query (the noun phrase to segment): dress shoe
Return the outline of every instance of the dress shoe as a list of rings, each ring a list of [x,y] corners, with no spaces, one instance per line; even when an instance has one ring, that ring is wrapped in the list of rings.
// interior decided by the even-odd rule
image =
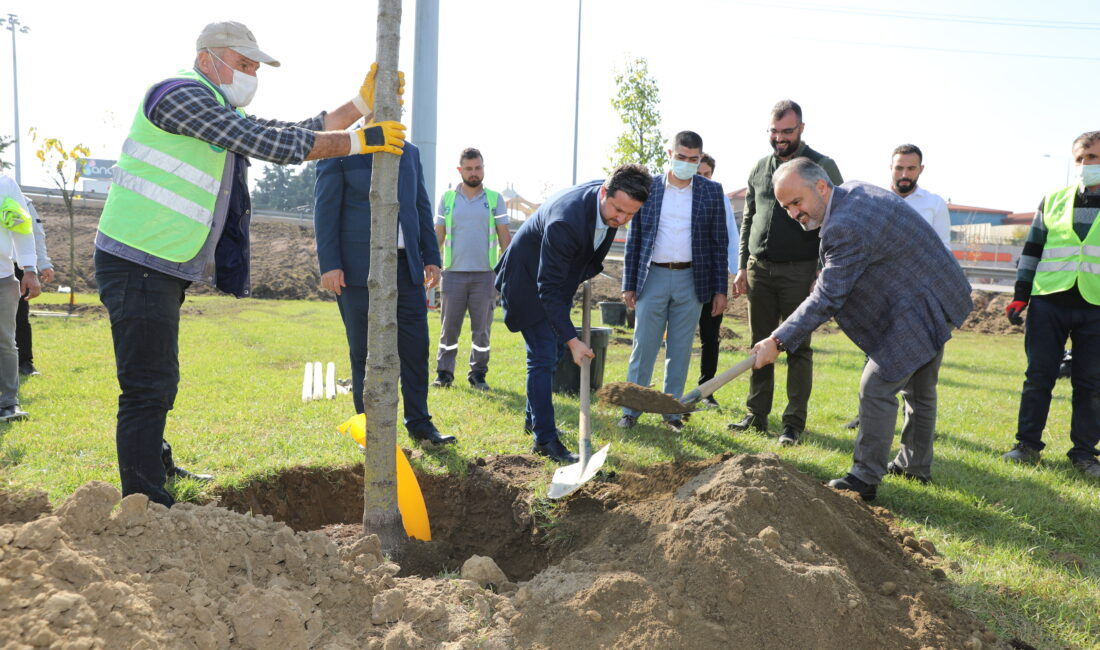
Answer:
[[[802,432],[794,427],[789,425],[783,427],[783,429],[781,434],[778,439],[779,443],[783,446],[793,446],[799,444]]]
[[[617,426],[622,429],[629,429],[635,426],[637,422],[637,416],[631,415],[623,415],[621,419],[618,421]]]
[[[472,374],[467,378],[472,388],[482,391],[490,391],[490,386],[486,383],[484,375],[478,374]]]
[[[538,455],[546,457],[560,464],[570,464],[579,462],[579,456],[571,452],[556,437],[545,444],[536,443],[533,447],[532,452]]]
[[[437,372],[437,378],[432,382],[431,386],[439,388],[446,388],[451,387],[453,380],[453,374],[448,372]]]
[[[841,478],[830,480],[827,485],[835,489],[840,490],[856,492],[865,501],[871,501],[875,499],[877,491],[877,486],[866,483],[850,473]]]
[[[1094,458],[1084,458],[1082,459],[1072,459],[1071,461],[1074,468],[1084,476],[1088,478],[1100,479],[1100,463]]]
[[[409,431],[408,433],[411,438],[417,441],[427,441],[434,445],[451,444],[456,443],[456,436],[448,435],[443,435],[433,427],[433,428],[425,432],[415,432]]]
[[[0,409],[0,422],[7,422],[23,420],[27,418],[29,414],[21,409],[18,404],[1,408]]]
[[[898,465],[894,461],[890,461],[886,467],[887,474],[898,476],[906,479],[913,480],[925,485],[932,483],[930,478],[911,473]]]
[[[1030,447],[1023,443],[1018,443],[1009,451],[1002,455],[1002,459],[1012,462],[1023,464],[1035,464],[1039,463],[1041,455],[1041,451]]]
[[[201,482],[210,482],[215,478],[211,475],[207,474],[197,474],[176,466],[174,466],[166,469],[166,476],[170,479],[189,479]]]
[[[663,420],[663,425],[675,432],[681,432],[685,425],[682,419],[676,418],[678,419],[671,419]]]
[[[35,367],[32,362],[26,362],[19,364],[18,371],[20,376],[35,376],[40,374]]]
[[[714,395],[709,395],[701,400],[700,405],[701,408],[710,409],[719,409],[720,405],[713,396]]]
[[[855,429],[859,428],[860,422],[860,418],[858,414],[856,416],[844,425],[844,429]]]
[[[736,431],[745,431],[751,428],[759,432],[764,433],[768,431],[767,419],[751,413],[749,413],[739,422],[729,424],[728,429]]]

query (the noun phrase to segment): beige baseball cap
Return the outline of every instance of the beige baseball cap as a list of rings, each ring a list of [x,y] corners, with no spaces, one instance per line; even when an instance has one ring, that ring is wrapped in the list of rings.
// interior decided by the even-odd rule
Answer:
[[[196,50],[200,51],[207,48],[229,48],[250,59],[276,67],[280,66],[280,62],[259,49],[257,42],[251,31],[241,23],[233,21],[209,23],[202,31],[196,42]]]

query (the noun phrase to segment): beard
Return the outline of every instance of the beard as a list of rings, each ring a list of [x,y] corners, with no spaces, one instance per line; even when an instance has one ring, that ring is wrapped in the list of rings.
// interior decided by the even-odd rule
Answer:
[[[481,186],[482,179],[473,175],[472,177],[463,179],[463,183],[467,186],[473,188],[477,188]]]
[[[902,178],[895,181],[894,185],[896,190],[901,194],[908,194],[915,190],[917,186],[917,181],[912,179]]]
[[[800,138],[787,142],[781,142],[775,139],[770,139],[770,144],[775,154],[779,156],[788,156],[798,149],[801,144]]]

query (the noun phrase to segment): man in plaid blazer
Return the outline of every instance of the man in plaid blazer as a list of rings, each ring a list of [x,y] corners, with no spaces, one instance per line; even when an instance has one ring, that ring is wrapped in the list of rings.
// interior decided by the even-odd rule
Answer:
[[[672,139],[667,173],[654,179],[650,193],[628,233],[624,260],[623,299],[627,306],[636,309],[635,331],[627,378],[631,382],[645,386],[649,384],[662,339],[666,342],[665,367],[663,391],[677,397],[682,395],[690,362],[693,339],[702,304],[710,302],[714,316],[722,313],[726,307],[728,242],[722,185],[696,174],[703,155],[702,137],[691,131],[682,131]],[[630,428],[636,423],[639,411],[624,407],[619,427]],[[667,415],[664,422],[675,431],[684,425],[678,415]]]
[[[804,157],[781,165],[773,175],[775,195],[780,206],[807,231],[820,229],[822,270],[811,293],[770,336],[755,344],[756,368],[773,363],[781,350],[798,348],[815,328],[831,318],[869,357],[860,383],[859,432],[855,444],[853,465],[847,475],[829,482],[831,487],[856,492],[865,500],[874,500],[881,477],[888,473],[926,483],[930,481],[937,403],[938,372],[952,329],[961,325],[972,309],[969,284],[953,255],[946,249],[932,227],[902,199],[888,190],[857,181],[834,187],[824,169]],[[906,405],[899,454],[887,462],[896,423],[899,391]]]

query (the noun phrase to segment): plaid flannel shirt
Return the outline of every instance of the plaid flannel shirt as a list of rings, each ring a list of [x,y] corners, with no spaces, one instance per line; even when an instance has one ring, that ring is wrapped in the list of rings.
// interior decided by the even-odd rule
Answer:
[[[164,83],[151,93],[146,104],[146,115],[154,125],[168,132],[191,137],[222,147],[240,155],[278,164],[300,164],[312,149],[315,141],[314,131],[323,131],[325,113],[295,123],[241,116],[227,105],[222,106],[208,88],[196,82],[172,80]]]

